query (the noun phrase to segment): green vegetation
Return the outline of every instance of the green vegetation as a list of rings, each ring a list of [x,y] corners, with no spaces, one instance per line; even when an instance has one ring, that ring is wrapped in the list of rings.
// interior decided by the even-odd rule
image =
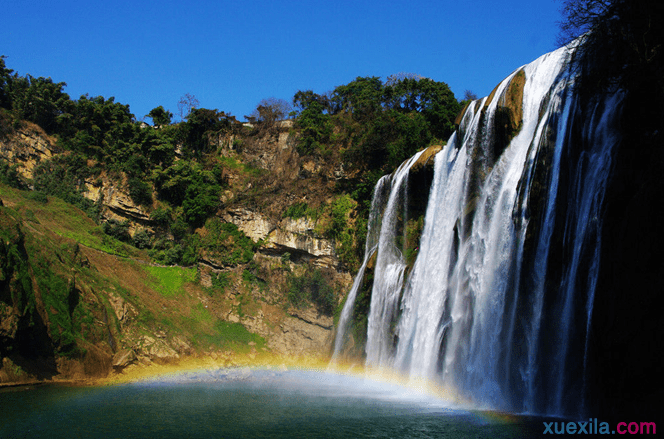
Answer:
[[[225,290],[231,283],[230,274],[225,272],[220,272],[215,274],[212,274],[211,279],[212,286],[214,290],[218,291],[223,294]]]
[[[222,139],[232,139],[234,148],[241,149],[257,134],[276,133],[278,120],[294,115],[293,137],[299,154],[331,158],[343,162],[354,178],[339,181],[337,190],[340,194],[323,226],[323,235],[338,240],[342,260],[354,268],[363,245],[357,241],[365,232],[352,227],[351,216],[361,223],[367,217],[372,188],[380,176],[391,171],[414,152],[450,135],[459,106],[447,84],[412,74],[394,75],[383,81],[376,77],[361,77],[324,95],[309,90],[296,92],[293,98],[294,109],[285,101],[273,98],[261,100],[251,118],[256,128],[248,131],[232,116],[216,109],[198,108],[198,100],[189,94],[179,103],[181,122],[172,124],[173,114],[162,106],[155,107],[148,114],[155,126],[141,124],[129,110],[129,106],[101,96],[83,95],[73,100],[64,91],[65,83],[16,73],[6,67],[4,58],[0,58],[0,125],[4,134],[29,121],[40,126],[57,141],[57,146],[66,153],[40,163],[35,171],[34,188],[42,193],[60,198],[81,208],[95,221],[99,221],[101,201],[94,203],[83,197],[82,192],[90,181],[101,181],[102,177],[123,182],[132,200],[146,209],[159,228],[154,239],[143,234],[135,240],[121,223],[104,226],[103,231],[121,241],[151,250],[151,256],[160,263],[190,265],[199,259],[201,250],[224,255],[230,249],[214,237],[235,232],[214,230],[207,236],[198,236],[194,231],[207,223],[218,209],[222,192],[227,186],[225,170],[239,171],[248,178],[261,178],[261,172],[233,157],[222,157],[216,154]],[[313,209],[304,203],[296,203],[285,210],[283,217],[318,219],[327,215],[324,208]],[[247,263],[251,245],[234,236],[230,256],[221,258],[228,264]],[[15,187],[28,187],[6,163],[0,170],[0,180]],[[348,208],[349,198],[345,193],[358,203]],[[175,239],[165,240],[157,237],[169,234]]]
[[[309,218],[316,219],[320,216],[320,212],[316,209],[311,208],[306,202],[300,202],[292,205],[287,208],[282,215],[283,218],[287,218],[296,219],[308,217]]]
[[[453,131],[455,118],[461,108],[447,84],[412,74],[391,75],[385,82],[376,77],[360,77],[348,84],[336,87],[329,95],[319,95],[310,90],[297,92],[293,99],[296,110],[295,126],[299,128],[298,149],[302,155],[326,155],[333,149],[341,150],[344,162],[352,168],[372,175],[372,171],[378,171],[383,174],[391,172],[402,162],[420,149],[448,138]],[[355,193],[357,202],[370,197],[370,193],[356,191],[357,186],[364,182],[366,175],[361,175],[348,192]]]
[[[231,349],[238,352],[248,352],[251,348],[250,342],[257,349],[265,348],[266,342],[264,338],[247,330],[242,324],[220,320],[216,319],[210,312],[207,307],[200,303],[190,309],[190,317],[182,317],[178,319],[183,327],[192,334],[192,338],[195,344],[204,349],[212,347],[219,349]],[[174,323],[171,323],[172,326],[178,326]]]
[[[330,281],[320,269],[306,271],[302,276],[292,275],[289,276],[289,284],[287,294],[288,300],[291,305],[297,308],[301,308],[309,304],[310,302],[314,304],[320,313],[331,316],[336,307],[336,303],[333,286]]]
[[[195,268],[173,267],[144,266],[145,271],[151,275],[151,280],[150,285],[165,297],[171,297],[183,294],[183,288],[185,284],[195,282],[197,277],[197,272]]]
[[[361,77],[324,95],[300,90],[293,98],[294,110],[283,99],[262,99],[250,119],[254,127],[244,127],[232,116],[216,109],[199,108],[197,98],[187,94],[179,104],[179,121],[163,106],[154,107],[147,116],[154,126],[141,123],[125,105],[107,97],[83,95],[73,100],[63,91],[66,83],[20,75],[7,68],[0,56],[0,138],[5,139],[17,130],[44,130],[58,154],[37,164],[32,182],[22,179],[14,167],[0,161],[0,195],[18,189],[34,188],[30,195],[12,196],[24,220],[50,227],[60,236],[110,254],[142,260],[147,264],[125,261],[135,271],[146,274],[136,284],[158,294],[158,301],[183,301],[182,316],[171,315],[163,308],[143,303],[118,280],[111,287],[136,309],[135,320],[146,326],[159,326],[187,332],[199,347],[257,344],[263,347],[264,341],[241,325],[217,321],[215,312],[200,303],[187,302],[198,272],[190,267],[203,259],[227,271],[213,273],[206,300],[215,301],[234,283],[242,285],[233,305],[240,316],[256,311],[256,295],[269,295],[272,272],[253,263],[259,246],[234,225],[214,216],[223,203],[244,203],[262,206],[265,198],[284,186],[250,160],[243,161],[242,155],[290,129],[289,144],[326,173],[334,166],[334,180],[323,184],[335,194],[316,194],[305,201],[270,209],[271,218],[311,218],[316,224],[313,234],[336,241],[335,251],[347,269],[356,270],[362,257],[369,204],[374,183],[418,150],[449,136],[459,106],[446,84],[415,75],[399,75],[387,78]],[[88,329],[86,305],[76,299],[78,282],[66,275],[44,271],[37,285],[52,302],[54,338],[62,352],[73,352],[74,341]],[[294,307],[313,305],[323,314],[332,315],[338,306],[331,274],[314,268],[300,275],[287,252],[280,259],[277,278],[288,282],[287,298]],[[110,186],[120,187],[150,218],[150,223],[111,220],[103,205]],[[110,284],[89,273],[87,282],[104,291]],[[293,117],[292,129],[280,123],[285,117]],[[100,193],[97,203],[89,200],[90,193]],[[26,280],[24,297],[32,297]],[[147,265],[156,262],[170,267]],[[13,271],[14,280],[22,278]]]
[[[235,265],[248,263],[252,260],[254,253],[258,246],[232,223],[227,223],[223,222],[217,218],[209,219],[205,224],[206,234],[200,237],[200,245],[202,249],[212,255],[225,265]]]
[[[242,324],[217,320],[213,326],[215,332],[213,336],[205,339],[210,342],[222,348],[233,349],[239,352],[245,352],[250,350],[250,343],[254,343],[256,349],[263,349],[266,345],[266,340],[262,337],[247,330]]]
[[[139,253],[137,249],[118,240],[104,233],[103,227],[97,226],[93,220],[83,214],[77,207],[58,198],[47,197],[41,192],[28,192],[20,191],[0,185],[0,197],[7,197],[16,201],[14,209],[24,218],[32,218],[34,222],[43,222],[54,227],[54,232],[64,237],[69,238],[83,245],[103,252],[120,256],[135,256]]]
[[[16,169],[16,166],[11,166],[5,162],[3,160],[0,164],[0,182],[1,182],[11,187],[21,189],[25,188],[25,184],[20,177]]]
[[[95,203],[81,195],[82,188],[81,185],[84,180],[91,176],[91,172],[87,165],[87,161],[83,155],[79,154],[61,155],[57,156],[51,160],[41,162],[36,167],[34,173],[35,176],[33,182],[35,190],[57,197],[81,209],[94,219],[98,217],[99,213],[98,207]]]
[[[99,206],[82,196],[85,182],[100,180],[103,173],[113,180],[126,182],[128,192],[134,202],[152,211],[153,201],[170,215],[156,214],[164,231],[169,231],[177,238],[174,244],[161,244],[154,252],[163,261],[190,264],[197,259],[187,250],[195,228],[200,226],[217,210],[220,193],[225,184],[222,178],[224,163],[209,155],[217,151],[217,136],[240,131],[242,126],[233,117],[217,110],[197,108],[193,96],[185,120],[175,125],[171,125],[172,113],[159,106],[148,113],[157,127],[152,127],[139,123],[126,105],[115,102],[114,98],[82,96],[77,100],[71,99],[64,91],[65,83],[29,76],[21,76],[6,67],[4,57],[0,57],[0,131],[4,137],[16,129],[22,129],[25,121],[37,124],[57,141],[57,147],[65,152],[40,163],[35,170],[34,188],[48,195],[56,196],[86,211],[91,218],[99,221]],[[12,168],[3,162],[0,166],[0,180],[13,187],[27,187]],[[113,234],[118,231],[116,226],[104,230]],[[131,242],[125,235],[120,240]]]
[[[79,254],[79,247],[75,245],[56,246],[48,237],[25,232],[18,219],[19,215],[14,211],[0,207],[0,288],[7,293],[0,294],[1,306],[16,309],[22,322],[19,326],[32,333],[29,345],[5,346],[0,342],[0,351],[6,352],[16,348],[23,355],[49,356],[53,355],[70,357],[82,355],[86,352],[81,343],[82,340],[93,340],[98,335],[93,316],[87,306],[80,299],[81,294],[74,274],[62,268],[66,265],[76,265]],[[48,326],[45,325],[37,308],[42,307],[48,321]]]
[[[159,106],[149,111],[148,115],[153,121],[154,125],[159,126],[159,127],[169,125],[173,116],[171,112],[164,109],[163,106]]]
[[[261,337],[248,331],[242,324],[222,321],[217,321],[214,326],[218,333],[223,337],[226,342],[233,343],[240,343],[247,344],[254,341],[259,349],[263,347],[266,341]]]
[[[46,201],[34,199],[32,193],[0,185],[0,197],[9,207],[0,207],[0,313],[18,312],[20,330],[24,332],[21,341],[0,339],[0,351],[4,356],[18,354],[24,357],[50,359],[64,357],[83,362],[88,354],[97,355],[100,343],[122,343],[123,337],[127,337],[127,324],[142,333],[153,337],[154,331],[162,331],[170,336],[181,334],[194,348],[207,350],[211,347],[245,352],[266,347],[265,339],[250,332],[241,324],[221,321],[200,299],[201,288],[197,281],[197,270],[193,268],[152,266],[126,259],[99,256],[103,262],[91,263],[87,256],[98,252],[83,249],[78,243],[62,237],[71,229],[76,231],[77,241],[98,242],[105,240],[132,249],[103,232],[80,210],[59,199],[42,195]],[[120,322],[116,318],[107,292],[119,297],[128,305],[129,314]],[[212,279],[214,292],[231,284],[230,272],[222,272]],[[240,295],[240,314],[256,311],[250,294]],[[247,279],[256,283],[256,278],[250,270],[245,270]],[[133,255],[145,260],[146,254],[134,249]],[[222,297],[212,301],[217,307],[225,302]],[[104,263],[109,263],[111,267],[103,268]]]

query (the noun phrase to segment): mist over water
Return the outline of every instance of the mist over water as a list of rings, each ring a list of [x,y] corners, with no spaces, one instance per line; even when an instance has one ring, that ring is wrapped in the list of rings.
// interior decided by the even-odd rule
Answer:
[[[161,438],[204,437],[249,438],[268,437],[272,438],[425,437],[514,437],[529,429],[540,433],[541,421],[517,419],[497,421],[486,415],[453,408],[452,404],[438,397],[395,384],[360,377],[312,371],[273,371],[244,369],[199,371],[158,378],[143,382],[103,387],[82,387],[44,386],[31,390],[0,391],[0,437],[61,438],[125,437],[130,438],[157,437]]]

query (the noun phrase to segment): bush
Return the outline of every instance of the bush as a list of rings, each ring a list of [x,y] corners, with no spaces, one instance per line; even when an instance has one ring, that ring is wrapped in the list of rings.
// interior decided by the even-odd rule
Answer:
[[[134,246],[140,249],[146,249],[151,247],[151,240],[149,235],[145,229],[142,229],[135,233],[132,239]]]
[[[288,218],[297,219],[307,217],[316,219],[319,215],[315,209],[309,207],[306,202],[300,202],[292,205],[287,208],[282,215],[283,218]]]
[[[334,291],[328,280],[320,269],[317,269],[312,272],[307,272],[301,276],[292,275],[289,279],[289,288],[287,294],[287,298],[291,305],[297,308],[302,308],[309,302],[313,303],[320,313],[331,316],[336,305]]]
[[[169,225],[171,221],[171,217],[170,210],[168,209],[156,208],[150,215],[150,219],[160,226],[165,227]]]
[[[230,277],[229,273],[223,272],[219,272],[211,275],[211,280],[213,288],[219,289],[223,293],[230,284]]]
[[[143,206],[150,206],[152,203],[152,190],[150,186],[144,181],[138,178],[134,177],[129,179],[128,184],[129,190],[129,194],[132,200],[137,204]]]
[[[124,242],[130,242],[132,241],[131,237],[129,233],[129,221],[127,220],[120,222],[116,220],[111,219],[103,224],[102,228],[104,233],[114,238]]]
[[[207,232],[201,239],[201,246],[205,249],[213,253],[217,259],[225,265],[231,265],[246,264],[252,260],[257,245],[233,224],[223,222],[216,217],[207,221],[205,225]]]
[[[0,161],[0,182],[4,183],[11,187],[19,189],[25,189],[26,187],[25,183],[22,180],[18,173],[16,165],[11,166],[7,163],[3,161]]]
[[[90,217],[97,220],[99,213],[99,206],[90,200],[85,198],[81,194],[82,184],[90,175],[90,170],[87,166],[87,160],[81,155],[73,154],[57,156],[49,160],[45,160],[39,163],[35,168],[33,182],[35,191],[40,191],[47,195],[52,195],[74,205],[84,211]]]
[[[43,204],[47,204],[48,203],[48,199],[47,195],[40,191],[32,191],[28,194],[28,198]]]
[[[348,195],[344,195],[336,198],[332,204],[331,217],[331,223],[328,232],[332,237],[337,238],[344,232],[347,227],[347,223],[350,213],[356,204],[352,198]]]
[[[150,256],[156,261],[162,264],[167,265],[175,265],[179,263],[182,259],[183,251],[182,246],[178,244],[174,244],[169,241],[164,242],[156,244],[154,248],[149,252]]]

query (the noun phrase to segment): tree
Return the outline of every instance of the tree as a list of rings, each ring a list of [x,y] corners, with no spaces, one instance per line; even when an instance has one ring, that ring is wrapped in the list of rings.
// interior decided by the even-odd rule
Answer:
[[[450,136],[454,129],[454,121],[460,109],[459,104],[446,83],[432,80],[428,78],[419,77],[412,75],[397,81],[393,79],[390,85],[384,86],[383,99],[385,107],[404,113],[416,112],[422,114],[428,123],[431,134],[438,139],[445,140]]]
[[[562,12],[564,18],[560,25],[559,42],[566,43],[579,37],[579,43],[574,65],[582,75],[581,82],[584,90],[590,93],[614,88],[632,89],[657,87],[659,93],[663,92],[664,64],[662,54],[664,50],[664,33],[661,24],[664,20],[664,8],[659,0],[565,0]]]
[[[130,111],[128,105],[116,103],[114,97],[106,99],[101,96],[91,97],[83,94],[72,106],[68,114],[60,116],[60,133],[64,144],[68,149],[80,151],[95,156],[98,160],[114,163],[124,164],[132,153],[128,148],[133,142],[138,130],[134,123],[134,116]]]
[[[412,79],[418,81],[421,79],[427,79],[423,76],[415,73],[400,72],[389,76],[388,75],[385,85],[390,86],[394,85],[401,81],[408,79]]]
[[[478,97],[475,93],[470,90],[465,90],[463,100],[461,101],[473,101],[478,99]]]
[[[169,125],[173,116],[171,112],[164,109],[163,106],[159,106],[154,108],[148,113],[148,117],[152,118],[154,124],[158,127]]]
[[[296,125],[300,130],[300,137],[297,145],[297,149],[300,154],[305,155],[313,154],[320,151],[323,144],[329,141],[333,131],[333,125],[329,114],[325,114],[323,105],[317,99],[312,99],[300,113],[296,121]]]
[[[56,83],[50,78],[36,78],[29,75],[22,77],[15,75],[7,82],[9,98],[12,109],[18,118],[30,121],[40,126],[50,133],[58,132],[60,116],[70,111],[73,104],[67,94],[62,91],[67,84],[63,82]]]
[[[332,100],[332,104],[336,107],[337,111],[341,111],[349,113],[357,120],[370,117],[381,109],[383,92],[383,84],[379,77],[357,77],[355,80],[346,85],[336,87],[333,93]]]
[[[286,119],[292,110],[292,106],[287,101],[278,98],[270,97],[271,98],[262,99],[258,104],[256,108],[247,119],[258,125],[259,131],[264,132],[272,132],[277,125],[277,122]]]
[[[292,106],[288,102],[283,99],[271,97],[270,98],[262,99],[254,110],[251,115],[256,121],[271,124],[275,123],[277,121],[285,119],[292,110]]]
[[[210,141],[210,136],[223,131],[230,131],[236,122],[234,117],[216,109],[193,108],[188,116],[186,122],[180,123],[177,127],[176,139],[184,144],[186,152],[197,154],[210,152],[216,145]]]
[[[311,107],[314,104],[319,104],[323,111],[329,113],[331,112],[330,104],[330,100],[329,96],[315,93],[311,90],[307,90],[305,91],[299,91],[294,95],[293,100],[293,104],[296,109],[297,113],[300,113]]]
[[[5,56],[1,54],[0,59],[0,108],[11,108],[11,103],[9,93],[9,86],[12,79],[12,74],[13,70],[6,68],[5,61]]]
[[[196,97],[191,94],[187,93],[181,97],[177,104],[180,118],[180,120],[185,120],[193,109],[198,107],[200,103]]]
[[[597,28],[599,24],[607,18],[607,14],[613,1],[609,0],[565,0],[563,8],[561,12],[564,18],[559,24],[561,31],[558,37],[558,41],[560,45],[565,45],[584,34]]]

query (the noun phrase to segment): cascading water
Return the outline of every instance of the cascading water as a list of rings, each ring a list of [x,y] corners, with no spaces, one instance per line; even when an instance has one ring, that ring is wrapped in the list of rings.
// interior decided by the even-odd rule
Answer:
[[[380,235],[382,214],[385,208],[385,201],[389,196],[392,179],[392,175],[381,177],[373,191],[372,202],[368,224],[367,237],[365,245],[365,255],[361,266],[354,280],[354,282],[348,295],[340,316],[337,331],[340,336],[336,337],[333,360],[337,359],[346,341],[345,337],[347,330],[349,321],[354,307],[357,294],[361,286],[366,268],[371,256],[375,253]]]
[[[390,366],[392,351],[391,326],[396,316],[406,263],[402,250],[397,244],[398,222],[404,220],[408,194],[407,189],[407,178],[411,165],[419,159],[420,152],[403,164],[394,174],[392,187],[384,213],[379,237],[370,312],[368,318],[366,353],[368,363],[373,365]],[[398,218],[401,212],[403,217]]]
[[[620,92],[583,103],[574,93],[574,77],[568,66],[574,48],[561,48],[519,69],[502,82],[489,97],[474,102],[467,108],[458,130],[435,157],[434,176],[415,262],[409,268],[399,244],[397,222],[407,218],[405,198],[410,166],[420,157],[415,155],[392,175],[387,202],[373,202],[383,208],[380,234],[370,228],[364,264],[347,299],[338,330],[336,352],[340,350],[354,302],[370,253],[377,252],[367,329],[366,364],[373,367],[393,367],[414,378],[434,379],[457,390],[480,407],[546,414],[578,414],[582,412],[588,334],[591,320],[599,262],[602,202],[611,165],[611,149],[618,139],[613,131],[621,98]],[[383,181],[375,194],[386,189]]]

